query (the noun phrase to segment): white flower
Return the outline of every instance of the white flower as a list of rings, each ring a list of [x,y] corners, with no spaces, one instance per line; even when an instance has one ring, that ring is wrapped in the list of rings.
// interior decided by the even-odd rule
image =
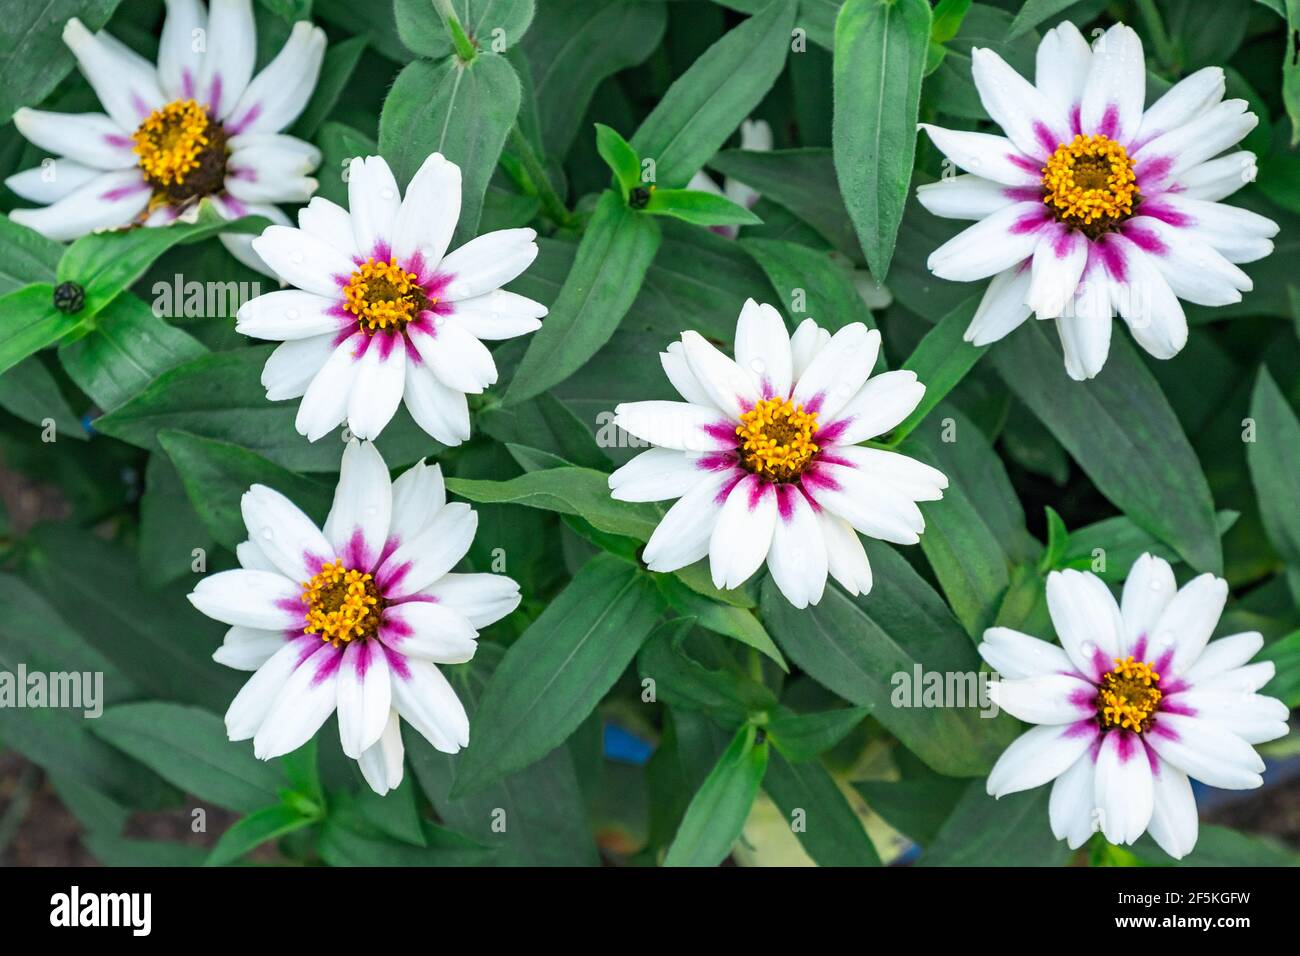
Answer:
[[[236,327],[246,335],[285,342],[269,358],[261,378],[269,400],[302,398],[295,427],[313,442],[346,420],[354,436],[376,439],[404,400],[415,422],[442,444],[457,445],[471,436],[466,393],[478,394],[498,379],[494,359],[481,340],[509,339],[538,329],[546,308],[528,298],[498,288],[521,274],[538,255],[534,229],[518,228],[485,233],[444,256],[460,215],[461,175],[459,167],[435,152],[424,161],[402,197],[388,164],[380,157],[353,158],[348,171],[349,211],[319,196],[299,211],[299,228],[272,225],[253,241],[253,247],[283,281],[297,288],[260,295],[239,308]]]
[[[1010,745],[990,773],[987,789],[995,798],[1054,781],[1049,805],[1053,834],[1076,849],[1099,829],[1112,844],[1132,844],[1146,830],[1167,853],[1179,859],[1192,850],[1197,838],[1197,811],[1188,777],[1225,789],[1247,789],[1261,786],[1264,764],[1251,745],[1286,736],[1288,711],[1281,701],[1255,693],[1275,674],[1273,662],[1247,663],[1264,643],[1259,632],[1246,632],[1209,642],[1228,597],[1227,583],[1207,572],[1178,589],[1169,563],[1145,553],[1131,568],[1119,605],[1101,579],[1090,573],[1068,570],[1048,575],[1047,603],[1061,647],[1000,626],[986,630],[979,652],[1003,679],[990,685],[991,696],[1002,709],[1036,726]]]
[[[952,130],[921,124],[940,151],[967,173],[918,188],[918,199],[935,216],[979,221],[937,249],[927,261],[932,272],[943,279],[972,282],[993,276],[965,337],[980,346],[1003,338],[1034,312],[1039,319],[1056,319],[1069,376],[1080,381],[1097,375],[1108,357],[1113,313],[1127,321],[1135,340],[1156,358],[1169,359],[1183,348],[1189,332],[1180,299],[1209,307],[1238,302],[1252,281],[1236,264],[1267,257],[1279,226],[1263,216],[1218,202],[1255,178],[1255,156],[1246,150],[1220,155],[1241,140],[1258,122],[1243,99],[1223,100],[1224,72],[1211,66],[1186,77],[1144,111],[1146,76],[1141,40],[1132,29],[1117,23],[1092,48],[1068,21],[1046,34],[1038,49],[1035,85],[1027,82],[990,49],[972,49],[972,72],[982,103],[1006,136]]]
[[[296,23],[281,52],[254,78],[256,39],[251,0],[211,0],[209,11],[197,0],[168,0],[156,68],[106,32],[92,34],[76,17],[67,22],[62,36],[104,108],[105,113],[67,114],[22,108],[13,115],[16,127],[30,142],[58,157],[7,179],[5,184],[23,199],[42,204],[42,208],[13,210],[9,218],[58,241],[70,240],[97,230],[139,223],[149,226],[168,225],[207,197],[220,214],[230,219],[252,214],[288,222],[275,203],[306,202],[318,184],[308,175],[319,165],[320,152],[308,142],[280,133],[303,111],[314,89],[326,43],[324,31],[304,21]],[[221,240],[239,260],[264,272],[245,235],[222,235]]]
[[[232,626],[213,659],[237,669],[255,672],[233,701],[224,719],[231,740],[253,739],[255,756],[266,760],[293,751],[309,740],[337,708],[342,749],[355,760],[373,789],[381,795],[401,783],[403,754],[399,716],[416,729],[438,750],[453,754],[469,742],[468,720],[460,699],[436,665],[466,663],[475,653],[478,630],[512,612],[521,600],[516,582],[500,574],[449,573],[471,547],[478,516],[464,503],[447,503],[441,468],[420,462],[391,483],[385,462],[373,445],[351,441],[344,452],[338,487],[323,532],[287,498],[266,486],[254,485],[240,502],[249,537],[236,551],[242,568],[205,576],[188,598],[202,613]]]
[[[895,543],[916,544],[925,524],[915,502],[940,499],[948,480],[937,470],[898,453],[857,444],[894,428],[916,408],[925,390],[912,371],[890,371],[867,380],[879,354],[880,334],[860,323],[849,324],[832,335],[807,318],[790,337],[777,310],[749,299],[742,308],[736,329],[734,362],[694,331],[687,331],[660,356],[666,375],[685,401],[646,401],[618,405],[614,423],[656,447],[641,453],[609,477],[613,498],[626,501],[657,501],[677,498],[648,541],[642,556],[651,571],[673,571],[708,556],[715,585],[737,588],[766,562],[776,584],[795,607],[820,602],[828,572],[852,594],[867,593],[873,584],[867,558],[856,532]]]
[[[721,188],[707,172],[697,171],[686,188],[722,196],[747,209],[752,208],[761,196],[758,192],[746,184],[730,177],[725,179]],[[744,150],[765,152],[773,149],[773,133],[769,124],[763,120],[746,119],[740,126],[741,141],[740,148]],[[734,225],[710,227],[711,231],[734,240],[740,227]]]

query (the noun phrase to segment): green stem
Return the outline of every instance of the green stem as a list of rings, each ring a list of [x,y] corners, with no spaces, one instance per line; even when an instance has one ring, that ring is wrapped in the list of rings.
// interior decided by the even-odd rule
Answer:
[[[1166,71],[1175,75],[1180,72],[1174,47],[1156,5],[1154,0],[1137,0],[1137,7],[1151,37],[1158,60]]]
[[[477,53],[474,43],[469,38],[454,11],[451,0],[432,0],[434,8],[440,15],[449,34],[458,57],[463,61],[467,63],[473,60]]]
[[[512,150],[517,154],[534,186],[545,215],[560,226],[566,226],[571,222],[572,216],[553,186],[543,164],[535,151],[516,123],[511,129],[509,136]]]

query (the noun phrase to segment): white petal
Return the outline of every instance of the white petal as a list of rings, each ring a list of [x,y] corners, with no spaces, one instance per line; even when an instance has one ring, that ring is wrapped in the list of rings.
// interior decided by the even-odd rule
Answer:
[[[1091,754],[1085,754],[1058,777],[1053,785],[1049,802],[1049,819],[1053,834],[1059,839],[1064,839],[1072,850],[1082,846],[1098,828],[1100,814],[1095,805],[1095,765]]]
[[[83,164],[71,159],[46,159],[39,165],[7,177],[4,182],[7,187],[22,199],[43,205],[53,204],[102,174],[102,170]]]
[[[835,458],[848,462],[862,474],[885,483],[895,491],[913,501],[932,501],[942,499],[942,491],[948,487],[948,480],[945,475],[933,467],[903,454],[890,450],[858,446],[836,447],[833,452]]]
[[[767,564],[773,580],[789,602],[796,608],[803,608],[821,601],[828,574],[828,558],[821,522],[801,491],[792,485],[782,485],[777,490],[777,518],[770,549],[767,555]]]
[[[1037,726],[1018,737],[1002,754],[990,772],[987,782],[987,792],[997,798],[1037,787],[1055,779],[1071,767],[1087,750],[1096,736],[1095,728],[1050,726]]]
[[[871,537],[899,544],[916,544],[924,527],[924,520],[915,503],[896,490],[890,482],[866,474],[854,467],[820,463],[814,472],[805,472],[804,487],[819,506],[844,519],[858,531]]]
[[[1051,725],[1071,725],[1095,715],[1096,687],[1076,675],[1055,673],[1018,679],[989,682],[989,696],[991,700],[1014,717],[1029,723]]]
[[[203,50],[196,50],[196,37],[206,33],[207,13],[204,5],[197,0],[166,0],[166,12],[159,45],[157,69],[159,82],[168,99],[173,100],[192,98],[195,94],[203,60]]]
[[[1032,311],[1025,303],[1032,278],[1032,273],[1028,262],[1022,262],[996,274],[989,283],[970,325],[964,335],[963,339],[977,346],[984,346],[1004,337],[1020,325]]]
[[[298,221],[300,229],[331,246],[350,262],[359,255],[353,232],[351,218],[347,210],[323,197],[316,196],[304,207],[298,211]]]
[[[490,351],[453,317],[441,316],[427,327],[410,324],[407,331],[421,358],[442,383],[466,394],[479,394],[497,381],[498,373]]]
[[[1030,285],[1024,303],[1041,318],[1058,318],[1073,299],[1088,259],[1089,245],[1084,236],[1076,231],[1062,228],[1048,228],[1041,231],[1033,254]]]
[[[127,225],[146,209],[150,196],[150,190],[137,169],[103,173],[51,205],[33,209],[14,209],[8,214],[11,220],[34,230],[54,241],[69,241],[101,229]]]
[[[709,543],[723,503],[722,491],[733,478],[733,472],[720,471],[704,475],[696,486],[684,495],[669,509],[652,534],[643,551],[643,559],[650,570],[664,572],[677,570],[705,557],[709,552]]]
[[[1223,68],[1211,66],[1200,69],[1176,83],[1144,112],[1137,138],[1139,142],[1148,143],[1165,133],[1183,126],[1203,114],[1223,98],[1226,83]]]
[[[998,674],[1005,678],[1016,679],[1073,671],[1074,667],[1062,648],[1046,641],[1005,627],[993,627],[985,630],[983,640],[978,649],[980,654]]]
[[[771,545],[777,518],[776,494],[772,485],[750,474],[735,485],[722,505],[709,542],[710,570],[715,587],[731,589],[739,587],[763,564]]]
[[[1245,664],[1253,658],[1264,645],[1264,638],[1257,630],[1228,636],[1209,642],[1192,666],[1184,671],[1183,675],[1190,683],[1194,684]]]
[[[304,167],[311,165],[302,157],[247,151],[232,157],[225,185],[229,195],[242,203],[304,203],[314,194],[319,184],[316,179],[305,174]]]
[[[446,678],[433,663],[417,659],[404,659],[405,673],[394,665],[393,697],[395,705],[399,713],[438,750],[445,753],[454,753],[469,743],[468,718],[462,704]]]
[[[286,644],[285,632],[251,628],[243,626],[233,626],[227,631],[222,644],[213,655],[213,661],[238,670],[256,671]]]
[[[1256,156],[1252,151],[1237,151],[1188,169],[1179,177],[1179,184],[1183,189],[1181,195],[1185,198],[1214,202],[1226,198],[1257,179],[1258,172]]]
[[[393,488],[385,461],[372,443],[354,440],[348,442],[343,454],[339,477],[330,511],[324,526],[325,537],[348,568],[369,571],[375,567],[388,537],[390,522],[393,511]]]
[[[540,319],[549,312],[546,307],[521,295],[498,289],[488,293],[452,303],[452,314],[457,322],[479,340],[500,340],[512,338],[535,331],[542,326]]]
[[[750,375],[758,392],[764,396],[776,395],[783,397],[789,394],[793,378],[790,338],[781,315],[774,307],[748,299],[741,310],[735,335],[735,363]]]
[[[199,77],[196,100],[207,105],[220,120],[229,116],[248,85],[253,72],[256,56],[255,24],[250,0],[210,0],[208,10],[207,47]]]
[[[330,312],[338,305],[336,301],[314,293],[291,289],[267,293],[248,300],[238,309],[236,330],[250,337],[273,340],[305,339],[339,332],[343,320]]]
[[[1086,277],[1073,306],[1056,320],[1067,372],[1073,380],[1082,381],[1095,377],[1103,368],[1108,355],[1112,331],[1110,283],[1103,277]]]
[[[299,229],[273,224],[253,241],[253,248],[281,279],[297,288],[341,301],[341,288],[354,272],[353,262],[324,240]]]
[[[881,334],[857,321],[841,327],[816,354],[800,374],[790,398],[797,405],[801,404],[809,411],[817,411],[821,420],[832,420],[860,390],[876,364],[880,346]]]
[[[668,345],[666,351],[660,353],[661,365],[670,382],[685,401],[696,405],[713,408],[715,407],[709,393],[700,383],[688,365],[682,341],[674,341]]]
[[[394,176],[387,162],[380,156],[354,157],[349,167],[348,182],[348,201],[355,243],[360,255],[369,258],[388,259],[385,250],[391,251],[390,244],[401,203],[401,196]]]
[[[298,21],[294,25],[284,46],[272,61],[249,83],[230,115],[229,127],[239,133],[279,131],[289,126],[302,113],[314,91],[324,55],[326,36],[323,30],[305,21]]]
[[[1038,186],[1041,180],[1040,165],[1028,157],[1023,156],[1010,140],[1003,136],[977,132],[950,130],[923,123],[919,126],[928,133],[935,146],[959,168],[988,180],[1011,186]]]
[[[1171,566],[1163,559],[1144,552],[1133,564],[1124,585],[1121,600],[1121,612],[1125,629],[1125,637],[1120,656],[1132,653],[1140,641],[1146,641],[1149,648],[1159,618],[1178,589]]]
[[[1044,160],[1059,145],[1070,140],[1068,113],[1021,76],[990,48],[971,48],[972,76],[981,100],[987,112],[1023,154]]]
[[[1222,728],[1236,735],[1249,744],[1260,744],[1286,736],[1289,731],[1288,722],[1289,710],[1283,702],[1272,697],[1256,694],[1244,694],[1228,690],[1204,691],[1195,688],[1169,695],[1168,704],[1188,709],[1199,717],[1212,721]]]
[[[385,610],[380,636],[384,644],[405,657],[426,660],[441,664],[460,664],[471,660],[477,648],[477,631],[464,615],[452,608],[427,600],[413,600],[390,606]]]
[[[720,409],[730,417],[736,420],[745,409],[753,406],[761,398],[754,377],[697,333],[689,330],[682,334],[683,351],[689,368],[700,385],[709,396],[713,406]]]
[[[289,677],[254,737],[254,753],[259,759],[267,760],[292,752],[307,742],[335,711],[338,699],[337,679],[343,652],[323,642],[321,647],[297,667]]]
[[[1145,736],[1146,741],[1163,759],[1192,777],[1208,785],[1225,789],[1252,789],[1261,786],[1264,764],[1251,746],[1236,735],[1221,727],[1214,721],[1160,711],[1155,728]]]
[[[467,554],[479,522],[477,515],[467,504],[453,503],[441,508],[422,532],[402,543],[381,565],[375,577],[380,590],[391,599],[413,594],[430,585],[453,568]]]
[[[381,796],[400,785],[403,779],[404,747],[400,731],[400,718],[396,709],[391,709],[383,732],[379,740],[361,754],[358,764],[364,778],[374,792]]]
[[[336,556],[333,547],[311,519],[283,494],[262,484],[254,484],[241,498],[241,512],[250,537],[281,572],[293,581],[304,582],[311,578],[320,565]]]
[[[1212,158],[1241,141],[1258,123],[1258,117],[1248,111],[1248,102],[1235,98],[1218,104],[1196,119],[1158,137],[1139,151],[1136,160],[1136,174],[1145,191],[1153,191],[1157,183],[1177,181],[1182,173]]]
[[[249,739],[257,733],[286,683],[300,663],[325,646],[316,635],[303,635],[286,643],[259,668],[236,695],[226,713],[224,719],[229,739],[235,741]]]
[[[535,230],[527,227],[491,232],[477,237],[446,256],[438,267],[438,275],[451,277],[443,293],[448,300],[456,301],[484,294],[505,285],[523,272],[534,260],[538,253]]]
[[[300,604],[302,587],[299,581],[290,580],[282,574],[256,570],[236,569],[207,575],[198,582],[187,598],[202,614],[227,624],[280,632],[302,627],[303,619]]]
[[[1157,760],[1154,776],[1153,811],[1148,829],[1152,837],[1163,850],[1175,859],[1181,859],[1194,848],[1198,834],[1198,814],[1192,789],[1186,773],[1162,760]]]
[[[349,396],[347,414],[349,427],[356,437],[365,440],[372,440],[378,437],[395,414],[401,403],[404,389],[407,354],[403,342],[395,336],[382,338],[376,336],[371,338],[369,347],[359,360],[356,377]]]
[[[75,16],[64,25],[63,39],[76,58],[80,70],[92,87],[104,109],[122,131],[133,132],[150,113],[164,104],[166,99],[159,85],[156,72],[152,65],[105,33],[92,34]]]
[[[610,496],[617,500],[635,502],[658,501],[680,498],[699,482],[704,470],[697,460],[680,451],[663,448],[652,448],[640,453],[609,476]]]
[[[809,318],[802,321],[791,338],[792,368],[793,379],[797,381],[803,374],[814,357],[824,348],[831,338],[831,333],[817,325],[813,319]]]
[[[336,681],[337,687],[338,726],[343,750],[346,755],[355,759],[379,740],[388,722],[391,709],[391,677],[386,655],[374,640],[350,641],[344,650]]]
[[[1197,238],[1210,244],[1232,263],[1248,263],[1269,255],[1273,249],[1272,239],[1280,229],[1277,223],[1252,211],[1216,202],[1208,202],[1174,194],[1165,194],[1158,198],[1160,205],[1167,207],[1179,218],[1179,227],[1191,229]]]
[[[1126,235],[1142,238],[1147,258],[1167,282],[1173,294],[1180,298],[1200,305],[1219,306],[1241,302],[1243,292],[1254,288],[1248,275],[1190,230],[1177,228],[1153,217],[1135,217],[1127,224]]]
[[[659,447],[698,452],[734,448],[735,422],[727,419],[716,409],[682,402],[664,401],[643,401],[619,404],[615,408],[614,424],[630,434]]]
[[[236,546],[236,555],[241,567],[251,570],[268,571],[279,574],[278,569],[257,544],[250,539],[247,539]]]
[[[312,379],[303,396],[295,422],[295,429],[312,441],[316,441],[337,427],[346,417],[348,400],[356,379],[359,365],[355,352],[362,344],[363,333],[357,332],[336,346],[326,361]]]
[[[1102,735],[1102,744],[1097,757],[1094,796],[1096,805],[1101,811],[1101,830],[1111,844],[1132,844],[1146,829],[1153,811],[1153,782],[1151,766],[1146,750],[1135,734],[1125,731],[1114,731]]]
[[[273,401],[302,397],[312,380],[335,350],[335,335],[321,335],[312,338],[286,341],[273,351],[262,372],[261,383],[267,390],[267,399]]]
[[[421,460],[406,471],[393,482],[390,530],[389,540],[406,540],[422,532],[446,503],[445,483],[440,465],[436,463],[431,466]]]
[[[1196,685],[1197,690],[1206,691],[1223,691],[1245,694],[1259,690],[1274,678],[1276,671],[1275,664],[1271,661],[1261,661],[1241,667],[1231,668],[1210,676],[1201,678]]]
[[[448,446],[458,445],[469,438],[471,433],[467,400],[464,393],[441,383],[430,369],[421,363],[409,360],[406,364],[405,404],[413,419],[421,428],[436,440]]]
[[[850,594],[854,596],[869,593],[873,583],[870,565],[862,543],[855,530],[848,522],[826,511],[822,511],[818,513],[827,552],[829,574]]]
[[[932,214],[944,218],[964,220],[980,220],[1016,201],[1014,192],[1003,184],[970,173],[943,178],[936,182],[918,186],[916,192],[918,200],[924,208]]]
[[[1115,24],[1094,43],[1089,71],[1081,102],[1081,124],[1083,132],[1089,134],[1102,133],[1123,144],[1130,143],[1140,127],[1145,99],[1145,64],[1141,40],[1135,31],[1122,24]]]
[[[486,573],[448,573],[425,589],[424,593],[462,614],[476,628],[486,627],[507,616],[517,608],[522,598],[518,583],[505,575]]]
[[[1152,638],[1158,651],[1174,650],[1170,668],[1173,674],[1182,674],[1193,665],[1204,649],[1219,620],[1227,600],[1228,590],[1226,581],[1206,572],[1184,585],[1170,601],[1156,623]]]
[[[889,432],[900,424],[916,409],[924,395],[925,387],[911,370],[895,370],[871,377],[839,412],[833,422],[828,421],[824,429],[833,424],[840,425],[843,429],[834,439],[835,445],[852,445]]]
[[[100,113],[70,114],[37,110],[24,107],[14,112],[13,123],[23,136],[41,149],[96,169],[106,170],[135,169],[139,158],[133,151],[129,131],[124,131],[110,116]],[[62,173],[61,165],[56,163],[53,171],[56,177]]]
[[[1114,597],[1101,579],[1090,573],[1070,569],[1063,571],[1053,571],[1047,576],[1046,593],[1049,612],[1062,646],[1079,673],[1097,681],[1110,670],[1124,645],[1124,623]]]
[[[393,240],[393,253],[403,264],[418,254],[424,269],[434,269],[441,262],[455,230],[461,209],[462,176],[459,166],[436,152],[427,157],[410,181],[395,221]]]
[[[959,233],[930,254],[926,265],[936,276],[954,281],[974,281],[992,276],[1016,265],[1032,255],[1042,229],[1050,222],[1041,203],[1019,202],[1003,208]]]
[[[1045,33],[1037,49],[1036,58],[1035,84],[1051,102],[1068,115],[1080,104],[1090,67],[1092,53],[1088,42],[1073,23],[1067,20]]]

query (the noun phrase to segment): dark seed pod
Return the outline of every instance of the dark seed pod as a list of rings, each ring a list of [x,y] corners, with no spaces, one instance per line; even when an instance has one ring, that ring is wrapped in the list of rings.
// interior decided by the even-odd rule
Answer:
[[[58,285],[53,291],[53,301],[54,307],[64,314],[74,314],[80,312],[85,306],[85,290],[81,285],[71,282],[65,282]]]
[[[644,187],[635,187],[629,194],[628,202],[631,208],[638,209],[643,209],[648,203],[650,196],[650,191]]]

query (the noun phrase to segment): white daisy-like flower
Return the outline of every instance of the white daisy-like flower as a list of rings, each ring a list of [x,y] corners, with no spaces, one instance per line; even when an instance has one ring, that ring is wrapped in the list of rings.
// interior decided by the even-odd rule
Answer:
[[[498,379],[496,365],[483,340],[508,339],[537,330],[548,309],[532,300],[499,288],[525,271],[539,253],[533,228],[514,228],[485,233],[446,255],[461,208],[461,174],[459,166],[435,152],[424,161],[402,197],[391,169],[382,157],[353,158],[348,171],[348,211],[319,196],[298,212],[299,228],[273,224],[253,241],[253,248],[291,289],[255,297],[238,309],[237,330],[257,338],[284,341],[269,358],[261,378],[271,401],[301,397],[296,429],[314,442],[345,420],[356,438],[376,439],[403,401],[417,424],[441,443],[456,446],[471,436],[466,394],[479,394]]]
[[[12,210],[10,219],[61,242],[99,230],[137,224],[168,225],[206,199],[227,219],[259,214],[279,223],[289,221],[275,204],[305,202],[318,186],[310,174],[320,163],[320,152],[309,143],[281,133],[304,109],[315,87],[326,43],[325,32],[305,21],[296,22],[281,52],[254,78],[256,39],[251,0],[212,0],[207,10],[199,0],[168,0],[156,67],[106,32],[92,33],[75,17],[67,22],[62,36],[104,108],[104,113],[68,114],[24,108],[14,113],[15,126],[28,140],[57,158],[8,178],[5,184],[21,198],[42,204],[40,208]],[[250,236],[221,235],[222,241],[238,259],[263,272],[265,267],[251,250]]]
[[[1214,307],[1240,301],[1252,280],[1237,266],[1269,255],[1279,226],[1261,215],[1218,202],[1255,178],[1255,156],[1246,150],[1223,154],[1253,129],[1258,121],[1243,99],[1223,100],[1225,81],[1222,69],[1209,66],[1183,79],[1144,111],[1146,80],[1142,43],[1133,29],[1117,23],[1091,48],[1075,26],[1066,22],[1046,33],[1037,51],[1036,82],[1031,85],[990,49],[972,49],[972,73],[984,107],[1006,135],[948,130],[922,123],[936,147],[966,174],[919,187],[918,199],[935,216],[979,221],[934,251],[927,262],[934,275],[959,282],[992,278],[965,337],[980,346],[1003,338],[1031,314],[1056,321],[1069,376],[1080,381],[1097,375],[1107,359],[1114,313],[1126,320],[1136,341],[1156,358],[1169,359],[1183,348],[1189,331],[1180,300]]]
[[[632,435],[653,445],[609,476],[614,499],[639,502],[675,499],[643,550],[643,560],[652,571],[673,571],[708,556],[715,585],[737,588],[765,563],[789,603],[800,608],[820,602],[829,572],[851,594],[867,593],[873,584],[870,566],[858,533],[900,544],[916,544],[925,525],[916,501],[938,500],[949,482],[938,470],[898,453],[858,444],[893,429],[917,407],[925,390],[912,371],[891,371],[869,378],[880,348],[880,334],[860,323],[848,324],[832,335],[807,318],[791,337],[775,307],[747,300],[737,323],[734,361],[692,330],[660,355],[666,375],[685,401],[643,401],[618,405],[614,423]]]
[[[381,795],[401,783],[404,751],[398,721],[403,718],[441,752],[454,753],[469,743],[467,712],[437,664],[460,664],[473,658],[479,629],[514,611],[520,600],[518,584],[504,575],[450,572],[471,547],[478,516],[464,503],[448,503],[440,467],[419,462],[394,481],[374,445],[352,441],[346,447],[333,504],[322,531],[286,497],[266,486],[254,485],[240,502],[249,537],[236,551],[242,568],[205,576],[188,598],[205,615],[232,626],[213,659],[232,668],[254,672],[227,710],[225,721],[230,740],[253,739],[256,757],[267,760],[290,752],[307,742],[337,708],[342,750],[357,761],[371,787]]]
[[[1206,572],[1178,589],[1168,562],[1146,553],[1133,564],[1118,604],[1104,582],[1092,573],[1070,570],[1050,573],[1046,587],[1048,606],[1061,646],[1003,627],[987,629],[979,651],[1002,678],[990,685],[990,698],[1012,715],[1036,726],[1011,744],[991,771],[986,788],[996,798],[1054,781],[1050,799],[1050,822],[1054,835],[1076,849],[1098,830],[1113,844],[1131,844],[1147,831],[1168,854],[1180,859],[1194,848],[1198,832],[1197,811],[1188,777],[1228,790],[1260,787],[1264,763],[1251,746],[1287,735],[1288,708],[1279,700],[1255,693],[1274,676],[1273,662],[1247,663],[1264,644],[1259,632],[1245,632],[1210,642],[1228,596],[1227,582]]]
[[[688,189],[706,192],[726,198],[746,209],[751,209],[758,201],[760,194],[750,186],[731,177],[725,177],[721,186],[707,173],[700,169],[688,183]],[[773,131],[765,120],[746,119],[740,126],[740,149],[750,151],[772,151],[774,142]],[[735,225],[709,226],[714,233],[733,239],[738,235],[739,227]]]

